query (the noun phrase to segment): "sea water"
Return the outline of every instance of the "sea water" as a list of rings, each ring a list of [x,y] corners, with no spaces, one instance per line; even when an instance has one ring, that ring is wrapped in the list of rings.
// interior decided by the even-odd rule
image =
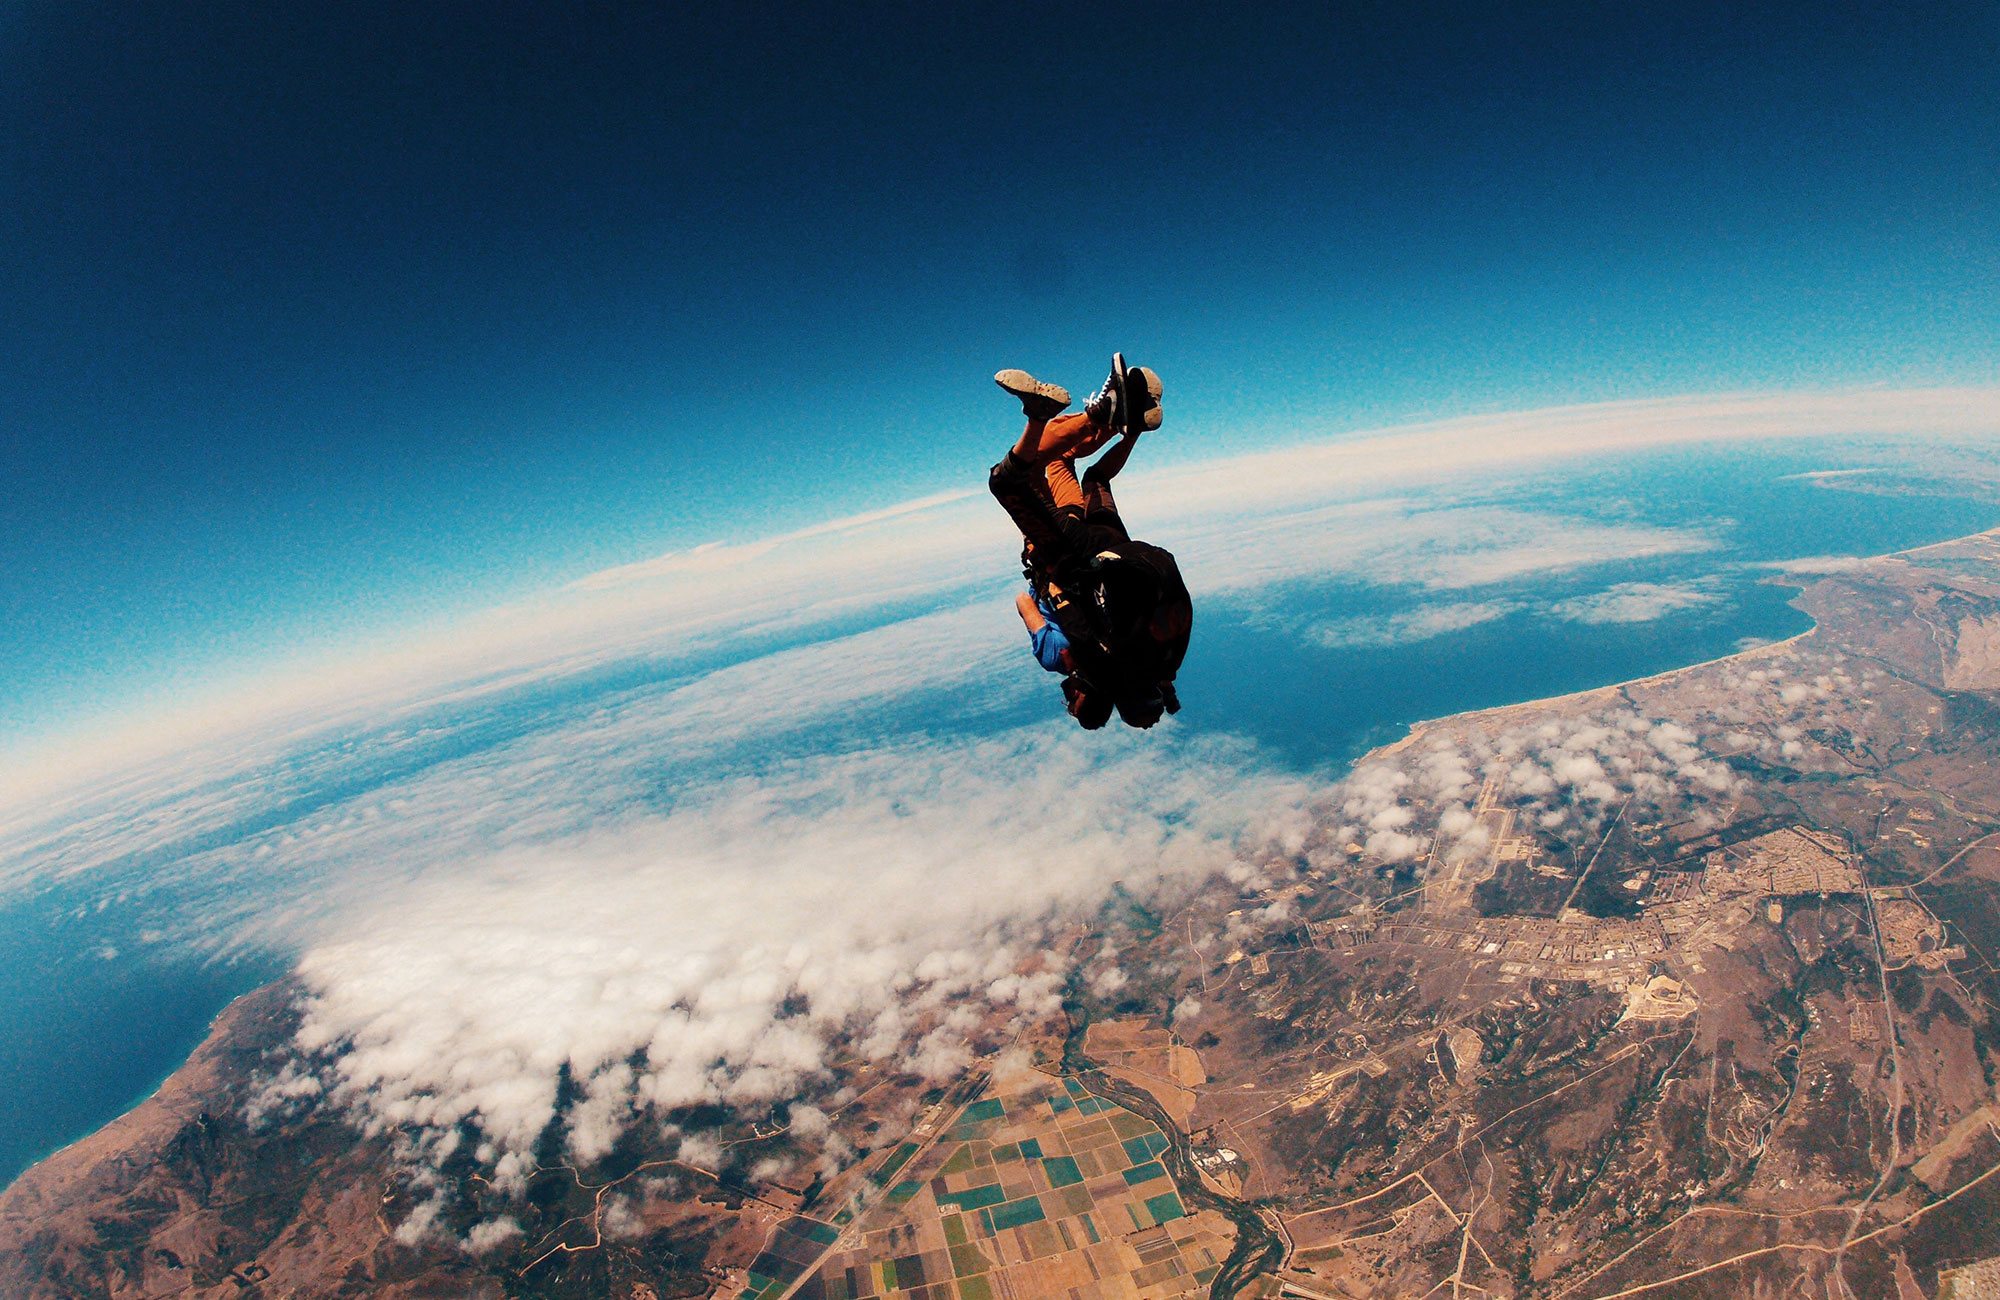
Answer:
[[[1711,549],[1540,575],[1450,595],[1500,612],[1458,630],[1378,639],[1326,636],[1323,630],[1386,625],[1440,603],[1440,593],[1354,578],[1297,584],[1252,612],[1219,602],[1203,608],[1179,686],[1187,707],[1171,727],[1248,735],[1278,764],[1333,778],[1361,753],[1423,719],[1592,688],[1725,655],[1745,646],[1806,631],[1810,621],[1788,603],[1794,590],[1770,583],[1770,563],[1804,556],[1877,554],[1941,541],[2000,524],[2000,505],[1950,494],[1898,495],[1837,490],[1797,475],[1839,465],[1818,448],[1727,453],[1706,448],[1609,462],[1551,488],[1547,479],[1494,486],[1461,499],[1589,521],[1697,530]],[[284,973],[282,955],[212,957],[150,939],[171,913],[183,924],[200,900],[163,890],[122,892],[79,880],[0,908],[0,1185],[63,1144],[88,1134],[140,1101],[182,1063],[227,1001]],[[1702,601],[1646,622],[1587,623],[1560,616],[1565,603],[1621,582],[1696,589]],[[630,684],[615,677],[514,701],[514,717],[585,708]],[[448,730],[448,747],[419,764],[516,735],[520,724],[497,716]],[[1050,721],[1053,687],[1029,717],[1007,709],[963,714],[958,724],[971,729]]]
[[[0,1186],[59,1146],[87,1135],[143,1100],[186,1059],[207,1033],[208,1025],[229,1001],[282,975],[286,964],[270,955],[217,960],[180,952],[154,952],[143,937],[151,932],[132,907],[78,888],[60,888],[0,910]]]
[[[1553,491],[1545,478],[1526,488],[1500,485],[1477,500],[1593,523],[1638,524],[1697,531],[1712,543],[1712,549],[1596,565],[1450,593],[1352,581],[1301,584],[1281,600],[1286,616],[1274,619],[1265,601],[1254,614],[1204,609],[1180,681],[1185,724],[1246,733],[1302,771],[1334,772],[1425,719],[1587,690],[1709,660],[1808,631],[1812,621],[1792,604],[1798,587],[1774,581],[1779,562],[1815,557],[1879,555],[1944,541],[2000,525],[2000,505],[1975,493],[1942,496],[1933,482],[1921,493],[1831,487],[1806,475],[1834,464],[1817,448],[1726,452],[1703,448],[1624,459],[1573,478]],[[1563,606],[1616,584],[1641,584],[1698,592],[1701,602],[1645,621],[1587,623],[1560,616]],[[1366,627],[1456,602],[1509,611],[1455,631],[1362,644],[1316,644],[1312,629]]]

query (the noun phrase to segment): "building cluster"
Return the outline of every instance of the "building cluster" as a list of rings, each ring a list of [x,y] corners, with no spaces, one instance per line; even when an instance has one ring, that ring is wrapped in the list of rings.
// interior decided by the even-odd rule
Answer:
[[[1649,917],[1634,920],[1595,918],[1576,912],[1559,921],[1547,918],[1446,916],[1427,913],[1416,916],[1408,914],[1349,916],[1311,924],[1310,933],[1334,947],[1348,949],[1370,944],[1408,945],[1498,960],[1504,981],[1525,977],[1583,981],[1621,992],[1633,979],[1643,978],[1652,960],[1667,948],[1667,935]]]
[[[1747,893],[1781,896],[1861,893],[1866,886],[1843,841],[1837,836],[1803,827],[1790,827],[1706,854],[1702,886],[1704,892],[1716,896]]]

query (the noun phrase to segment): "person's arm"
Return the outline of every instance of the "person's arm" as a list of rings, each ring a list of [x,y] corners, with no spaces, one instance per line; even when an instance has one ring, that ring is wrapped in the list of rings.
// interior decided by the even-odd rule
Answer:
[[[1069,641],[1060,626],[1051,621],[1043,612],[1032,594],[1024,592],[1017,595],[1016,608],[1029,635],[1031,653],[1044,669],[1051,672],[1068,673],[1072,667]]]
[[[1016,609],[1031,638],[1041,631],[1047,625],[1047,621],[1039,609],[1033,596],[1025,591],[1017,594]]]
[[[1086,472],[1086,477],[1098,481],[1108,481],[1121,471],[1138,440],[1139,434],[1128,432],[1120,437]]]

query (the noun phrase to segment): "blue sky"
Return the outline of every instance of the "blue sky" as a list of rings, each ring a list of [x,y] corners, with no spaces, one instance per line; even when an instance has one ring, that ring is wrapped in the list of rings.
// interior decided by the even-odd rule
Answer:
[[[1990,5],[1334,5],[1244,14],[1216,7],[880,6],[821,10],[622,6],[28,4],[0,21],[0,611],[0,731],[41,731],[218,672],[479,607],[520,589],[706,538],[752,536],[979,481],[1012,420],[987,375],[1020,363],[1081,389],[1119,346],[1167,376],[1169,425],[1149,455],[1176,460],[1386,422],[1561,402],[1717,390],[1995,382],[2000,318],[2000,19]]]

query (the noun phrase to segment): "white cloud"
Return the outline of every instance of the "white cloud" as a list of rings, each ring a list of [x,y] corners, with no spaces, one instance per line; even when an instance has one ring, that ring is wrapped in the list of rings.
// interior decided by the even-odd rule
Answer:
[[[639,668],[670,685],[673,707],[647,712],[612,711],[575,729],[564,743],[597,745],[605,771],[644,782],[634,763],[668,752],[685,762],[935,691],[1004,701],[1048,685],[1029,669],[1008,594],[1012,565],[997,507],[963,519],[949,513],[969,503],[953,500],[892,512],[851,530],[826,530],[856,548],[844,553],[745,547],[725,582],[703,569],[674,568],[579,596],[596,613],[581,623],[535,622],[540,668],[490,672],[475,684],[387,704],[370,716],[356,704],[309,723],[283,719],[269,729],[140,765],[82,798],[17,809],[12,835],[0,810],[0,892],[38,876],[74,873],[223,834],[258,812],[376,767],[396,768],[423,745],[449,749],[454,726],[485,726],[525,689],[547,690],[590,670]],[[1713,545],[1695,534],[1583,524],[1496,507],[1418,509],[1393,501],[1308,511],[1224,527],[1211,512],[1188,525],[1195,537],[1177,544],[1195,587],[1211,597],[1307,575],[1413,583],[1443,590],[1525,572]],[[484,817],[480,808],[442,810],[423,818],[391,784],[373,815],[448,836]],[[1454,602],[1416,614],[1393,630],[1412,635],[1501,614],[1502,602]],[[486,778],[504,787],[535,778],[536,767],[512,752]],[[604,813],[601,802],[547,811],[546,818],[580,824]],[[694,654],[727,658],[741,661],[697,674],[682,665]],[[913,559],[908,548],[932,545],[931,528],[950,520],[952,536]],[[300,833],[341,835],[315,815]],[[212,869],[215,855],[197,852],[184,869]],[[826,622],[837,617],[864,630],[835,635]],[[970,594],[973,573],[984,573],[986,595]],[[802,636],[807,642],[770,652],[769,643]],[[970,543],[993,532],[991,555]],[[255,864],[231,863],[231,870],[254,877]],[[902,604],[943,608],[911,616]],[[567,635],[584,639],[556,655]]]
[[[1653,621],[1671,614],[1719,603],[1721,596],[1715,583],[1709,580],[1692,580],[1678,583],[1623,582],[1601,591],[1554,603],[1548,608],[1551,614],[1566,621],[1588,624],[1621,624]]]
[[[706,1101],[747,1108],[796,1095],[822,1075],[830,1044],[946,1078],[963,1069],[977,1047],[978,1009],[1034,1019],[1057,1010],[1062,970],[1048,965],[1044,943],[1055,928],[1090,911],[1117,880],[1138,895],[1172,897],[1267,842],[1300,789],[1247,768],[1226,748],[1167,749],[1056,730],[971,742],[926,741],[808,759],[704,789],[663,815],[634,810],[608,824],[468,855],[460,840],[413,872],[415,847],[380,825],[355,827],[339,850],[372,906],[350,888],[297,968],[310,993],[299,1045],[315,1059],[328,1096],[371,1129],[421,1129],[435,1145],[462,1122],[479,1128],[491,1163],[527,1153],[554,1113],[557,1072],[567,1063],[581,1094],[565,1137],[574,1156],[595,1159],[640,1115]],[[537,774],[550,805],[587,800],[581,786],[598,778],[588,745],[573,763]],[[446,777],[464,788],[433,792],[439,806],[458,805],[493,793],[473,772]],[[390,891],[363,865],[387,839],[405,881]],[[311,1099],[296,1068],[273,1083]],[[1099,977],[1112,993],[1123,972]]]
[[[1490,601],[1486,602],[1457,602],[1424,606],[1390,615],[1359,617],[1323,621],[1309,626],[1303,634],[1308,641],[1326,648],[1394,646],[1426,640],[1504,617],[1516,608],[1508,602]]]
[[[1617,807],[1631,801],[1645,809],[1736,790],[1742,782],[1726,764],[1708,758],[1696,733],[1675,722],[1648,717],[1621,705],[1574,714],[1513,721],[1492,732],[1481,726],[1460,730],[1447,720],[1419,733],[1412,743],[1356,771],[1331,792],[1342,813],[1359,824],[1339,828],[1336,840],[1366,834],[1360,845],[1363,866],[1410,862],[1434,849],[1436,859],[1452,865],[1473,860],[1488,850],[1491,837],[1465,802],[1475,780],[1505,806],[1514,806],[1523,814],[1518,826],[1532,825],[1551,835],[1599,835]]]
[[[598,1217],[598,1227],[604,1239],[615,1241],[634,1240],[644,1235],[646,1224],[633,1198],[614,1194],[606,1200]]]
[[[509,1215],[480,1222],[469,1231],[463,1243],[464,1251],[474,1255],[483,1255],[506,1245],[522,1235],[522,1230],[518,1222]]]
[[[1399,863],[1419,857],[1428,848],[1428,841],[1421,837],[1390,830],[1379,830],[1370,833],[1364,843],[1364,853],[1370,858],[1385,863]]]
[[[1204,512],[1176,519],[1173,548],[1188,561],[1190,588],[1198,597],[1252,592],[1282,583],[1333,579],[1417,587],[1437,592],[1476,589],[1543,573],[1567,571],[1612,562],[1712,550],[1716,540],[1696,531],[1623,524],[1606,524],[1529,510],[1493,505],[1436,505],[1393,497],[1235,516]]]
[[[1807,575],[1823,575],[1853,572],[1868,566],[1873,561],[1861,557],[1838,555],[1821,555],[1760,563],[1756,567]]]
[[[975,489],[897,504],[772,538],[708,545],[607,570],[480,617],[398,642],[317,651],[289,665],[272,665],[85,730],[0,739],[0,850],[19,851],[48,819],[140,799],[163,803],[219,776],[265,770],[291,752],[350,727],[626,662],[691,663],[747,638],[798,636],[838,618],[865,620],[909,604],[937,603],[1004,586],[1017,545],[1002,514]],[[1198,593],[1247,590],[1269,582],[1347,572],[1458,590],[1545,570],[1702,548],[1708,540],[1684,532],[1582,525],[1512,512],[1420,518],[1425,512],[1384,498],[1439,484],[1536,473],[1555,463],[1652,447],[1787,438],[1830,439],[1849,429],[1896,429],[1909,438],[1989,441],[2000,433],[2000,388],[1707,397],[1624,402],[1467,418],[1335,437],[1307,446],[1154,472],[1139,464],[1120,483],[1134,525],[1183,555]],[[1441,544],[1436,525],[1461,529]]]
[[[566,1063],[582,1090],[565,1138],[579,1156],[599,1154],[642,1113],[698,1100],[746,1104],[794,1094],[821,1071],[830,1044],[947,1074],[980,1049],[978,1013],[1042,1015],[1057,998],[1042,939],[1095,904],[1114,881],[1171,896],[1215,872],[1247,877],[1246,854],[1303,841],[1304,795],[1241,748],[1158,733],[1084,736],[1060,725],[972,740],[881,717],[932,700],[1010,700],[1048,685],[1027,663],[1007,599],[1015,541],[990,501],[951,493],[776,537],[624,565],[417,643],[240,690],[205,714],[64,747],[1,779],[0,890],[92,872],[142,874],[148,887],[202,890],[201,937],[300,950],[313,1069],[275,1067],[260,1108],[336,1103],[371,1125],[415,1128],[438,1151],[468,1122],[497,1186],[518,1188]],[[1881,426],[2000,425],[2000,395],[1639,403],[1456,423],[1144,476],[1122,492],[1137,528],[1157,520],[1203,596],[1253,593],[1274,583],[1333,577],[1460,592],[1538,572],[1710,548],[1707,536],[1384,494],[1450,474],[1675,441],[1810,434],[1861,411]],[[1410,752],[1355,773],[1334,795],[1347,828],[1378,863],[1420,858],[1434,837],[1414,805],[1446,809],[1435,829],[1448,853],[1478,849],[1463,808],[1485,779],[1532,803],[1545,825],[1597,826],[1610,799],[1732,779],[1686,738],[1631,715]],[[1396,635],[1499,616],[1503,603],[1465,599],[1414,612]],[[1625,583],[1579,616],[1660,607],[1691,590]],[[612,668],[632,681],[570,698],[562,690]],[[681,1158],[713,1166],[724,1149],[689,1133]]]
[[[1110,997],[1124,987],[1130,980],[1124,969],[1116,965],[1102,965],[1093,971],[1090,982],[1093,995],[1101,999]]]
[[[1778,481],[1803,481],[1818,483],[1828,480],[1849,479],[1857,477],[1882,474],[1885,470],[1875,467],[1858,467],[1809,471],[1784,476]]]

